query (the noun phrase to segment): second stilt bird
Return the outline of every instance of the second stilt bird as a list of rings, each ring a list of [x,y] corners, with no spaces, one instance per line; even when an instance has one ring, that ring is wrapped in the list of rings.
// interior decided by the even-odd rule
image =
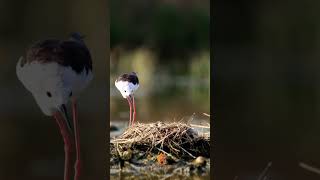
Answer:
[[[26,88],[26,89],[30,91],[44,114],[55,118],[60,128],[63,138],[65,146],[65,161],[64,180],[69,180],[71,172],[71,155],[75,143],[76,152],[75,173],[74,180],[79,180],[81,172],[82,163],[80,153],[80,139],[76,100],[80,93],[89,83],[93,77],[91,56],[89,51],[84,43],[83,38],[79,33],[73,33],[69,40],[62,40],[52,39],[41,41],[36,43],[27,50],[26,57],[21,57],[17,64],[16,69],[18,78]],[[68,118],[66,104],[70,101],[72,102],[73,122],[73,127],[70,125],[72,124]]]

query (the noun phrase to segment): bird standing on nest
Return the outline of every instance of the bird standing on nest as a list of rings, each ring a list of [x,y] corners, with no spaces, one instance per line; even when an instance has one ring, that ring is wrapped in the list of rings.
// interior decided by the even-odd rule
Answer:
[[[73,33],[69,40],[62,40],[50,39],[42,41],[36,43],[27,50],[26,57],[21,57],[17,64],[16,69],[18,79],[20,80],[27,90],[31,92],[43,113],[48,116],[54,116],[59,127],[64,140],[65,148],[65,161],[64,180],[69,180],[71,170],[70,157],[75,141],[76,151],[75,174],[74,179],[78,180],[80,176],[82,164],[80,156],[80,140],[76,100],[80,93],[89,83],[93,77],[91,56],[89,51],[84,43],[83,38],[79,33]],[[66,104],[70,101],[72,102],[73,122],[73,129],[67,113]]]
[[[115,84],[115,85],[120,92],[122,94],[123,98],[127,99],[130,109],[130,117],[129,126],[133,126],[136,118],[136,109],[134,96],[134,92],[138,89],[139,85],[139,80],[136,73],[134,72],[132,72],[128,74],[127,73],[123,74],[116,79]],[[132,113],[132,107],[133,109],[133,116]]]

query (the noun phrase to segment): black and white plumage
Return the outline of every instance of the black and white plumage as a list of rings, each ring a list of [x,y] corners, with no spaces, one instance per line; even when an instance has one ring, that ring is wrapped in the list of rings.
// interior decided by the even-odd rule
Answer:
[[[64,180],[69,180],[70,178],[71,169],[70,158],[73,146],[75,145],[76,151],[75,174],[74,179],[78,180],[81,173],[80,140],[76,100],[80,93],[86,88],[93,77],[92,66],[92,61],[90,53],[79,33],[73,33],[68,40],[64,40],[50,39],[37,42],[27,50],[26,57],[21,57],[18,62],[16,68],[17,77],[20,80],[27,90],[31,92],[40,108],[45,115],[54,116],[60,128],[65,144],[65,169]],[[70,101],[72,102],[73,122],[73,130],[67,115],[66,104]]]
[[[115,84],[115,85],[120,92],[123,97],[127,99],[129,104],[130,110],[130,118],[129,125],[133,125],[135,121],[136,115],[136,109],[134,95],[135,91],[138,89],[139,85],[139,80],[137,74],[134,72],[130,72],[132,73],[127,73],[123,74],[116,79]],[[133,109],[133,114],[132,113],[132,107]],[[133,116],[133,120],[132,117],[132,115]]]
[[[116,79],[115,84],[115,85],[122,95],[124,99],[131,95],[138,89],[139,85],[139,80],[135,72],[132,72],[128,74],[123,74]]]
[[[89,83],[93,77],[92,70],[92,63],[91,56],[89,51],[77,33],[74,33],[69,40],[60,40],[52,39],[41,41],[36,43],[27,50],[26,57],[21,57],[16,67],[17,76],[22,83],[32,94],[44,114],[51,116],[58,109],[69,101],[72,96],[77,97],[80,93]]]

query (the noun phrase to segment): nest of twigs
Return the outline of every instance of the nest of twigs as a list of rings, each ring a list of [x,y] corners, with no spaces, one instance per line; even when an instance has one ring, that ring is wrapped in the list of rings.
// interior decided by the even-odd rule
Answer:
[[[175,123],[168,123],[158,122],[156,123],[145,124],[139,123],[135,124],[134,126],[129,128],[121,135],[111,140],[111,151],[119,146],[141,151],[149,153],[157,153],[161,152],[171,156],[178,159],[191,159],[195,158],[199,156],[209,157],[210,139],[209,134],[201,133],[196,130],[190,125],[187,124],[174,122]],[[114,152],[117,153],[116,149]]]

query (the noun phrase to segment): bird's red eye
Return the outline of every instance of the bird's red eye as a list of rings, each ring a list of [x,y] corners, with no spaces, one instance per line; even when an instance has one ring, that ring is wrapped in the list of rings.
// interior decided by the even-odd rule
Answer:
[[[48,97],[52,97],[52,94],[51,93],[47,91],[46,93]]]

